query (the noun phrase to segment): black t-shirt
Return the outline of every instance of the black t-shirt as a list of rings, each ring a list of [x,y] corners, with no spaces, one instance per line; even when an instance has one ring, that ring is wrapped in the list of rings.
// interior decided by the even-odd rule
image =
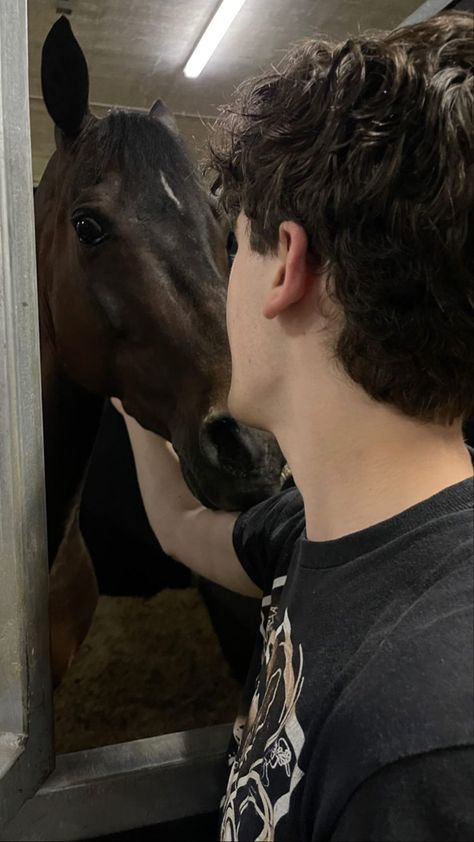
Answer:
[[[306,541],[303,502],[297,489],[288,490],[241,515],[234,526],[234,546],[244,568],[263,593],[260,631],[233,738],[228,789],[223,804],[222,839],[255,840],[365,840],[473,840],[473,631],[474,479],[467,479],[383,522],[337,540],[316,542]]]

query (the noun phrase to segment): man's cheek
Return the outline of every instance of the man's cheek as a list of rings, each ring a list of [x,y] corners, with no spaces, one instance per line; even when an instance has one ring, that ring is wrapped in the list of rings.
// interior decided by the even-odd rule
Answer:
[[[236,329],[238,329],[238,302],[236,298],[234,285],[229,285],[226,309],[226,324],[230,342]]]

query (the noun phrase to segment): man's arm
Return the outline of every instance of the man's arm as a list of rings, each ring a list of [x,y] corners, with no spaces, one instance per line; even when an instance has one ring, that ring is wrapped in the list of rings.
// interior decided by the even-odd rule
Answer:
[[[261,593],[242,567],[233,546],[233,531],[238,514],[210,510],[202,506],[189,490],[184,482],[177,457],[171,445],[158,436],[144,429],[132,418],[124,413],[119,402],[114,399],[113,404],[123,415],[127,428],[134,456],[140,490],[149,522],[165,552],[183,563],[195,572],[229,589],[244,595],[258,597]]]

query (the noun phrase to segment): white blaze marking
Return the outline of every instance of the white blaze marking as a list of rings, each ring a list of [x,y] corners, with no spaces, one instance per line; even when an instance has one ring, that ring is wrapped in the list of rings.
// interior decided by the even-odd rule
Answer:
[[[176,196],[168,182],[163,172],[160,170],[160,175],[162,183],[166,193],[175,203],[180,210],[182,207],[181,203]]]

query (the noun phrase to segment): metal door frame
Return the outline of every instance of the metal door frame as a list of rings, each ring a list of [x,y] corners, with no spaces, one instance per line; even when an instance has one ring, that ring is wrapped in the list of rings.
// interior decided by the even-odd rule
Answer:
[[[39,355],[31,157],[28,103],[26,1],[2,0],[0,7],[0,827],[42,783],[53,766],[47,605],[48,601],[48,569],[47,565]]]

